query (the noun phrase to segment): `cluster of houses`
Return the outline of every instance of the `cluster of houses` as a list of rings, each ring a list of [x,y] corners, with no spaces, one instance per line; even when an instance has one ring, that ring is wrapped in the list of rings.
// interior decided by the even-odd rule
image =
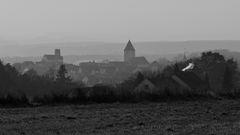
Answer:
[[[146,58],[142,56],[137,58],[136,51],[133,45],[130,40],[129,40],[124,50],[124,61],[112,61],[94,62],[96,61],[83,62],[78,65],[69,64],[65,64],[66,68],[68,72],[68,75],[72,77],[73,81],[78,82],[83,82],[87,85],[91,86],[92,85],[101,83],[110,84],[118,83],[126,79],[134,73],[149,70],[156,72],[161,69],[161,65],[157,62],[149,63]],[[24,73],[33,68],[39,75],[49,74],[47,75],[55,75],[60,65],[64,64],[63,59],[61,55],[60,49],[55,49],[55,53],[52,55],[44,55],[41,61],[39,62],[26,61],[22,63],[15,63],[14,66],[16,69],[22,73]]]
[[[42,60],[38,62],[26,61],[22,63],[17,63],[13,64],[13,65],[19,72],[23,74],[32,69],[36,71],[39,75],[43,75],[48,73],[50,71],[57,71],[59,68],[63,63],[63,56],[61,56],[61,52],[60,49],[55,49],[55,53],[53,55],[51,54],[47,54],[42,57]]]
[[[26,61],[22,63],[15,63],[14,66],[18,70],[23,74],[33,68],[39,75],[49,75],[55,77],[60,65],[64,64],[68,72],[68,75],[72,78],[74,82],[79,82],[83,83],[88,86],[92,86],[98,84],[113,84],[120,83],[125,80],[133,74],[136,73],[145,71],[158,72],[163,69],[163,65],[156,61],[149,63],[145,57],[136,57],[136,51],[130,40],[128,42],[124,50],[124,61],[104,61],[99,63],[94,61],[84,62],[80,63],[79,65],[67,64],[63,62],[63,56],[61,56],[60,49],[55,49],[55,53],[51,55],[44,55],[40,62],[36,62]],[[190,64],[186,69],[187,71],[182,71],[177,74],[173,75],[170,79],[166,79],[164,84],[169,88],[174,87],[173,89],[177,89],[181,88],[186,89],[194,89],[201,88],[201,86],[206,86],[206,83],[203,78],[201,78],[194,73],[192,69],[193,69],[193,65]],[[163,87],[158,81],[156,82],[145,79],[136,87],[135,91],[144,91],[153,92],[159,88]]]

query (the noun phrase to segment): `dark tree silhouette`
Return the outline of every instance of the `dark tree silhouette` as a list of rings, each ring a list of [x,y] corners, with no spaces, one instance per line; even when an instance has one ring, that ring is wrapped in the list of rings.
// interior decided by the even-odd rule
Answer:
[[[143,74],[140,72],[137,73],[136,82],[137,84],[141,83],[144,79],[145,78]]]
[[[174,73],[177,74],[181,71],[180,70],[177,62],[174,66]]]
[[[33,69],[29,69],[31,70],[28,70],[25,74],[32,78],[37,77],[38,76],[37,72]]]
[[[65,67],[65,65],[61,65],[58,71],[56,76],[56,80],[57,82],[66,83],[70,83],[72,80],[69,75],[68,77],[67,75],[67,71]]]
[[[208,88],[211,88],[210,84],[209,75],[207,74],[205,74],[205,81]]]
[[[55,77],[56,71],[55,72],[54,68],[48,68],[50,69],[46,72],[45,77],[50,79],[51,80],[55,80],[56,76]]]
[[[227,66],[224,73],[223,88],[223,90],[228,91],[232,90],[233,86],[233,77],[232,72],[231,72],[229,67]]]

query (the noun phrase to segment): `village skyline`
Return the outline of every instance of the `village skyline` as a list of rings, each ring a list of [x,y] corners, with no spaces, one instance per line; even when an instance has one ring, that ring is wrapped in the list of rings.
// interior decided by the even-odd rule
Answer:
[[[0,41],[0,58],[9,57],[32,57],[41,56],[45,53],[50,53],[53,49],[58,48],[62,50],[63,56],[76,55],[76,56],[91,55],[122,55],[122,49],[124,48],[125,44],[128,40],[125,40],[121,42],[75,42],[37,42],[29,43],[25,42],[19,43],[9,42],[5,43]],[[185,52],[189,53],[220,49],[225,49],[236,52],[240,52],[239,43],[240,45],[240,40],[199,40],[177,41],[141,41],[131,40],[135,46],[138,51],[137,55],[157,55],[160,57],[177,54],[181,54]]]

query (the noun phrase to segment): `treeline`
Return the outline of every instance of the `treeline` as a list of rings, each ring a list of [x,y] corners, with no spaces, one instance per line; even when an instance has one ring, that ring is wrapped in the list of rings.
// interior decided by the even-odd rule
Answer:
[[[117,85],[115,88],[107,88],[103,90],[101,97],[115,97],[110,100],[125,102],[124,101],[136,102],[141,101],[160,101],[182,99],[194,99],[202,97],[205,98],[218,98],[225,97],[236,98],[240,97],[240,73],[238,67],[237,62],[232,59],[226,59],[218,53],[210,52],[203,52],[200,58],[195,58],[173,64],[166,67],[162,72],[156,73],[148,72],[138,73],[122,83]],[[188,63],[193,63],[194,65],[193,69],[189,69],[188,71],[181,71],[186,67],[190,64]],[[179,77],[183,83],[189,86],[186,87],[182,84],[175,81],[174,76]],[[89,100],[97,102],[102,101],[100,100],[89,96]],[[92,89],[93,93],[98,93],[98,89],[94,88],[96,89]],[[103,89],[103,87],[100,88]]]
[[[14,67],[9,64],[4,65],[2,61],[0,61],[0,104],[32,104],[37,103],[34,101],[41,99],[47,99],[53,101],[58,99],[59,100],[66,95],[69,91],[70,90],[74,88],[80,87],[80,86],[76,84],[71,82],[71,78],[67,76],[66,75],[67,72],[64,65],[60,66],[60,67],[57,74],[55,78],[52,78],[54,77],[48,75],[42,76],[37,75],[36,71],[32,69],[30,69],[23,74],[20,74]]]
[[[70,77],[66,76],[67,72],[64,65],[60,67],[55,78],[47,75],[43,76],[38,76],[36,72],[31,69],[23,74],[19,74],[15,68],[8,64],[5,65],[0,61],[0,104],[29,104],[36,105],[41,104],[64,103],[84,103],[95,102],[99,103],[108,102],[128,102],[151,101],[163,101],[171,99],[173,100],[178,99],[189,99],[203,97],[219,97],[221,96],[236,97],[240,96],[240,75],[237,63],[232,59],[226,59],[218,53],[208,52],[204,52],[201,57],[179,62],[173,65],[170,65],[161,72],[157,73],[148,72],[138,73],[121,83],[113,86],[105,85],[101,84],[90,87],[73,83],[72,82]],[[184,72],[181,70],[190,63],[194,63],[194,68]]]

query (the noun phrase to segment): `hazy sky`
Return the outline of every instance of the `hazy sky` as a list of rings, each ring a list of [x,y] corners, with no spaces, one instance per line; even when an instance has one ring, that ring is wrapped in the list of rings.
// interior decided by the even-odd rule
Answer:
[[[151,41],[174,40],[200,40],[205,39],[209,40],[224,39],[240,39],[240,0],[0,0],[0,40],[13,40],[32,39],[36,40],[61,39],[85,41],[98,41],[123,42],[129,39],[137,41]]]

